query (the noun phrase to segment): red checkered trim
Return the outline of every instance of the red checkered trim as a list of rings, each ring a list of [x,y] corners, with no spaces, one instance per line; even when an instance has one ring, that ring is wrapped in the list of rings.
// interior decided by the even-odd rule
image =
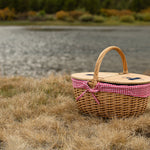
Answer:
[[[102,83],[98,82],[96,86],[92,89],[88,86],[88,81],[74,79],[72,78],[73,87],[76,88],[81,88],[86,90],[92,93],[96,93],[100,91],[100,92],[117,93],[121,94],[126,95],[137,97],[149,97],[150,95],[150,82],[149,84],[135,85],[118,85],[106,83]]]

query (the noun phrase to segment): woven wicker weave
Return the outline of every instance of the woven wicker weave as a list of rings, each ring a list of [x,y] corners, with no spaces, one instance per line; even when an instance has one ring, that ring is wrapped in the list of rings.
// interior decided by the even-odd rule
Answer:
[[[94,93],[95,97],[97,98],[100,103],[101,104],[97,104],[93,97],[91,93],[87,91],[78,101],[76,101],[78,107],[81,112],[85,114],[88,114],[100,116],[106,118],[111,118],[115,117],[120,118],[125,118],[131,116],[138,116],[143,113],[144,113],[145,110],[148,102],[148,97],[136,97],[125,95],[120,94],[116,93],[100,92]],[[106,48],[100,55],[97,60],[95,67],[94,75],[92,80],[90,83],[90,87],[94,88],[98,81],[98,77],[100,66],[104,57],[106,53],[112,50],[116,50],[120,55],[122,59],[123,65],[123,74],[128,74],[128,71],[127,64],[125,56],[121,50],[120,49],[120,48],[113,46]],[[78,88],[74,88],[75,99],[76,98],[77,98],[86,90],[84,89]]]
[[[145,110],[148,102],[148,96],[147,98],[143,98],[130,96],[123,95],[115,93],[113,93],[99,92],[95,94],[100,103],[99,105],[97,104],[91,94],[92,93],[86,92],[88,93],[85,93],[83,97],[82,97],[76,102],[79,109],[82,113],[87,114],[95,115],[100,116],[106,118],[111,118],[116,117],[121,118],[121,117],[125,118],[131,116],[138,116],[143,113],[144,113]],[[85,91],[84,89],[79,89],[75,88],[74,91],[75,97],[77,97],[82,94],[81,93]]]

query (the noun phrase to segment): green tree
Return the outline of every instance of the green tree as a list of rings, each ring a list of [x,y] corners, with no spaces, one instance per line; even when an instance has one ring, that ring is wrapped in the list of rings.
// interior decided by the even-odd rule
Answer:
[[[139,11],[144,8],[143,0],[133,0],[130,5],[130,8],[133,10],[138,12]]]
[[[13,8],[18,12],[24,12],[30,10],[38,11],[43,10],[47,12],[48,13],[54,13],[60,10],[68,10],[68,11],[80,8],[84,9],[89,12],[94,14],[99,12],[100,8],[117,9],[130,9],[134,11],[139,11],[146,8],[150,7],[150,0],[0,0],[0,9],[2,9],[6,7]]]
[[[18,0],[17,2],[19,3],[17,4],[18,6],[15,10],[18,12],[25,12],[29,10],[30,8],[30,0]]]
[[[15,8],[13,9],[18,10],[19,6],[19,0],[12,0],[10,4],[9,2],[9,7],[11,8]]]
[[[30,6],[29,7],[31,10],[38,11],[40,10],[40,1],[38,0],[30,0]]]
[[[77,8],[77,2],[74,0],[65,0],[64,2],[63,9],[66,10],[73,10]]]
[[[131,9],[134,11],[138,11],[137,12],[143,9],[145,9],[149,7],[150,7],[150,0],[132,0],[132,1],[129,7]]]
[[[9,5],[10,0],[0,0],[0,9],[2,9],[10,6]]]
[[[111,6],[111,0],[104,0],[102,4],[103,8],[110,8]]]
[[[94,14],[99,12],[101,5],[100,0],[83,0],[83,6],[85,6],[85,9],[91,13],[93,13]]]
[[[45,3],[45,5],[44,10],[48,13],[54,13],[59,10],[58,9],[59,0],[46,0]]]

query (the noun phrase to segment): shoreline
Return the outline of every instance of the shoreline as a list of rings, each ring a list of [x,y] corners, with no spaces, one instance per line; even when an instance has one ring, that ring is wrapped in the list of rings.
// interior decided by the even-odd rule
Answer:
[[[51,26],[150,26],[150,22],[138,21],[133,22],[135,23],[125,23],[117,21],[113,21],[109,20],[103,23],[86,22],[81,22],[77,21],[73,22],[59,21],[58,20],[54,21],[35,21],[24,20],[20,21],[0,21],[0,26],[32,26],[30,25],[40,26],[44,25]]]

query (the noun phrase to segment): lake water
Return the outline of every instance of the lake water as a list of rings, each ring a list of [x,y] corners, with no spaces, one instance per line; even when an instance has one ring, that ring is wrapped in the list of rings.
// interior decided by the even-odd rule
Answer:
[[[6,27],[0,26],[0,70],[1,75],[5,75],[9,76],[12,75],[35,76],[46,76],[54,72],[60,73],[65,72],[69,73],[89,71],[93,71],[98,56],[103,49],[114,44],[122,49],[126,56],[129,70],[129,72],[142,73],[150,69],[150,27],[87,27],[69,27],[55,26],[47,27],[41,26],[15,27]],[[114,51],[108,53],[104,59],[102,64],[101,71],[107,71],[122,72],[122,63],[119,55]]]

